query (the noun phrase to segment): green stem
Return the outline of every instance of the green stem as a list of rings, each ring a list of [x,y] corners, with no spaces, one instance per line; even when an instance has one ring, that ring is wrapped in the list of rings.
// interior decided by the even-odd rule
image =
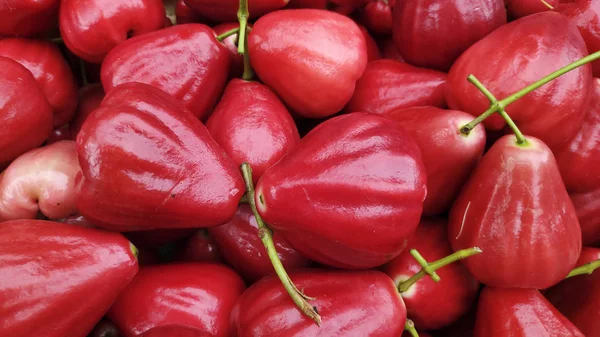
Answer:
[[[237,27],[233,29],[232,29],[221,34],[217,36],[217,40],[221,42],[227,38],[238,33],[241,30],[239,29],[241,28]]]
[[[248,19],[249,15],[248,6],[248,0],[239,0],[239,6],[237,14],[237,17],[240,25],[239,30],[238,41],[238,54],[245,54],[246,47],[247,29]]]
[[[433,270],[431,270],[430,266],[423,256],[415,249],[410,249],[410,253],[421,266],[424,271],[431,277],[434,282],[439,283],[440,279],[439,275]]]
[[[241,167],[242,174],[246,185],[248,199],[257,223],[259,229],[258,234],[262,242],[266,249],[269,258],[277,275],[281,281],[284,287],[296,305],[303,313],[314,321],[320,326],[321,322],[321,318],[314,307],[310,305],[307,301],[312,299],[301,292],[292,281],[286,271],[278,255],[272,238],[273,232],[262,219],[257,210],[255,200],[255,194],[252,176],[252,169],[248,163],[243,163]]]
[[[407,319],[405,325],[405,331],[409,332],[409,334],[413,337],[419,337],[419,335],[415,328],[415,326],[413,321],[409,319]]]
[[[596,269],[600,268],[600,260],[595,260],[578,267],[574,269],[568,274],[566,278],[570,278],[575,276],[588,274],[586,275],[588,275],[593,273]]]
[[[544,0],[540,0],[543,4],[551,10],[555,9],[554,8],[553,6],[548,3],[548,2]]]
[[[248,38],[244,39],[245,47],[245,52],[243,55],[243,70],[242,79],[247,81],[251,80],[254,76],[254,73],[250,62],[250,58],[248,50],[248,43],[247,39]]]
[[[435,271],[450,264],[474,255],[482,253],[481,249],[477,247],[472,248],[460,250],[448,256],[429,264],[430,270]],[[413,285],[428,274],[423,268],[420,271],[408,279],[402,282],[398,286],[398,290],[402,293],[407,291]]]

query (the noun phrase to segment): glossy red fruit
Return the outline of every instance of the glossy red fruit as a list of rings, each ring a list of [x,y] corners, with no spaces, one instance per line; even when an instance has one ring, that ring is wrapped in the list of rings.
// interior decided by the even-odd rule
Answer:
[[[196,23],[201,22],[202,20],[201,16],[190,8],[185,2],[184,0],[177,0],[175,7],[176,21],[177,24]]]
[[[54,115],[54,126],[58,127],[68,123],[74,115],[77,104],[77,86],[70,68],[55,43],[49,41],[15,38],[6,39],[0,40],[0,55],[15,60],[32,72],[40,88],[53,109]]]
[[[357,83],[351,99],[345,108],[345,112],[368,112],[380,114],[385,114],[395,109],[419,106],[434,106],[441,107],[445,106],[444,89],[447,74],[433,70],[415,67],[403,62],[392,60],[378,60],[368,64],[364,73]]]
[[[104,89],[107,93],[119,84],[131,82],[139,82],[152,85],[164,91],[179,100],[202,121],[208,117],[218,100],[226,84],[230,63],[229,53],[226,47],[217,41],[214,32],[210,27],[200,24],[178,25],[131,39],[113,49],[106,58],[102,65],[101,76]]]
[[[584,41],[575,26],[566,17],[554,12],[545,12],[528,16],[512,22],[498,29],[471,47],[456,61],[449,73],[446,88],[446,99],[451,108],[467,112],[477,116],[489,107],[489,101],[477,88],[465,80],[469,74],[474,74],[498,99],[506,97],[540,79],[544,76],[583,57],[588,54]],[[507,110],[522,132],[541,139],[551,148],[555,149],[570,140],[578,130],[585,114],[585,109],[592,92],[592,81],[591,66],[585,65],[572,71],[528,94],[509,106]],[[504,128],[506,122],[498,115],[494,115],[484,121],[484,125],[491,130],[498,130]]]
[[[360,28],[366,43],[367,51],[367,61],[370,62],[381,58],[380,54],[379,47],[377,43],[373,37],[365,27],[361,25],[359,25],[359,29]]]
[[[141,337],[212,337],[212,335],[199,329],[183,325],[163,325],[165,326],[160,326],[150,329],[144,333],[138,336]]]
[[[218,22],[229,22],[237,20],[237,12],[239,4],[239,0],[184,0],[185,3],[193,10],[211,21]],[[284,7],[291,0],[249,0],[248,7],[251,20],[252,19],[260,17],[267,13],[271,12]]]
[[[376,34],[384,34],[388,35],[392,33],[393,19],[392,11],[395,4],[395,0],[374,0],[369,2],[360,10],[360,20],[368,29],[370,31]]]
[[[119,293],[133,278],[138,270],[135,248],[120,234],[58,223],[35,220],[18,220],[0,223],[0,282],[3,286],[0,290],[0,335],[5,336],[83,337],[90,332],[108,309]]]
[[[450,211],[449,238],[454,251],[476,246],[486,252],[462,261],[480,282],[491,286],[502,287],[545,289],[557,283],[566,276],[575,265],[581,250],[581,231],[574,208],[562,181],[552,152],[543,142],[533,137],[527,137],[528,145],[517,145],[515,136],[507,135],[498,140],[483,157],[466,184]]]
[[[569,1],[572,3],[562,3],[568,1],[561,1],[561,4],[554,9],[572,20],[571,21],[577,25],[585,41],[587,48],[590,53],[600,50],[600,2],[593,0],[578,0],[574,1]],[[593,72],[596,77],[600,76],[600,62],[596,61],[592,63]],[[558,1],[550,1],[554,2],[558,5]]]
[[[60,0],[4,0],[0,5],[0,36],[19,36],[24,37],[41,35],[56,26],[60,2]]]
[[[119,327],[124,337],[134,337],[155,327],[176,324],[197,328],[216,337],[229,337],[232,330],[229,325],[229,315],[236,301],[243,291],[245,287],[241,278],[226,266],[215,264],[190,263],[150,266],[142,268],[130,285],[122,292],[108,313],[109,318]]]
[[[395,110],[385,115],[395,120],[408,132],[414,137],[421,150],[423,162],[427,172],[427,195],[422,211],[426,215],[435,215],[440,214],[448,210],[483,154],[486,142],[486,134],[483,126],[478,126],[467,136],[460,133],[459,129],[473,119],[471,115],[461,111],[440,109],[435,107],[417,107]]]
[[[549,337],[585,337],[569,320],[562,315],[535,289],[507,289],[486,287],[482,292],[479,299],[475,331],[474,337],[536,337],[540,336]]]
[[[479,289],[479,284],[476,280],[461,263],[454,263],[436,271],[442,280],[436,284],[432,279],[428,278],[421,279],[402,295],[407,308],[407,315],[419,329],[428,330],[438,329],[456,321],[470,309],[474,302]],[[409,240],[406,250],[383,267],[384,272],[398,284],[420,271],[422,267],[409,253],[408,249],[417,249],[426,260],[432,262],[445,257],[453,253],[447,238],[447,221],[440,218],[423,218],[420,223],[415,233]]]
[[[52,109],[44,96],[31,72],[15,61],[4,57],[0,57],[0,92],[2,96],[0,103],[0,124],[2,128],[0,132],[0,168],[27,151],[41,145],[52,132],[53,120]]]
[[[222,260],[221,253],[217,244],[213,238],[208,233],[207,229],[200,229],[187,239],[181,252],[179,258],[181,260],[191,262],[219,262]]]
[[[100,63],[111,49],[133,36],[137,36],[163,28],[165,23],[165,11],[162,1],[157,0],[62,0],[60,8],[60,16],[59,20],[61,35],[65,44],[74,54],[91,63]]]
[[[600,244],[600,188],[598,188],[589,192],[573,193],[570,196],[575,208],[580,223],[582,234],[582,240],[585,245],[593,245]]]
[[[97,225],[113,230],[126,231],[186,227],[204,227],[222,224],[232,219],[245,188],[238,168],[210,136],[208,130],[183,105],[167,94],[151,86],[140,83],[128,83],[113,89],[85,122],[77,138],[77,151],[83,175],[80,180],[81,186],[78,195],[78,208],[81,214]]]
[[[240,78],[243,73],[243,55],[238,53],[238,48],[237,43],[238,35],[234,34],[221,41],[227,47],[231,61],[229,73],[229,78]],[[219,35],[236,28],[239,28],[239,23],[235,22],[230,23],[225,23],[212,27],[216,35]],[[251,24],[247,26],[251,28]]]
[[[83,124],[89,115],[98,107],[104,98],[105,94],[101,84],[96,83],[83,86],[79,91],[79,102],[74,119],[69,124],[70,133],[73,140],[75,140]]]
[[[415,141],[393,121],[385,117],[366,113],[354,113],[335,117],[322,123],[305,136],[293,152],[284,157],[264,174],[256,187],[256,201],[259,214],[288,242],[305,256],[321,263],[344,268],[371,268],[389,261],[404,249],[408,236],[412,234],[418,224],[426,192],[426,176],[419,148]]]
[[[310,9],[298,9],[270,13],[257,20],[248,38],[249,50],[252,67],[263,82],[274,90],[290,108],[303,117],[312,118],[323,118],[339,112],[352,96],[356,82],[363,72],[367,63],[367,52],[366,43],[360,29],[354,21],[342,15],[327,11]]]
[[[266,86],[257,82],[238,79],[233,79],[228,85],[220,101],[206,124],[211,135],[238,167],[246,161],[251,165],[253,172],[253,179],[255,184],[266,170],[295,148],[300,141],[300,137],[294,121],[284,105],[275,94]]]
[[[268,277],[254,284],[240,298],[231,313],[232,337],[258,337],[262,336],[285,337],[325,337],[365,336],[396,337],[403,333],[406,315],[406,308],[394,284],[389,277],[379,271],[356,271],[352,272],[321,270],[291,271],[290,276],[298,288],[316,298],[309,302],[317,309],[322,318],[322,323],[320,327],[302,313],[292,302],[278,279],[274,277]]]
[[[507,22],[506,13],[503,0],[397,0],[394,12],[393,38],[398,49],[407,62],[418,66],[447,71],[458,57],[473,44]]]
[[[240,205],[235,217],[227,224],[220,226],[209,228],[208,231],[211,237],[217,244],[225,260],[246,280],[253,282],[263,277],[274,273],[273,267],[267,255],[267,253],[258,235],[258,227],[255,218],[249,205]],[[278,232],[274,232],[274,243],[279,257],[287,271],[307,267],[311,262],[289,245],[281,236]]]
[[[558,6],[561,1],[557,0],[544,0],[546,4],[540,0],[504,0],[507,10],[510,16],[514,18],[518,18],[529,15],[545,11],[552,10],[548,7],[554,7]]]

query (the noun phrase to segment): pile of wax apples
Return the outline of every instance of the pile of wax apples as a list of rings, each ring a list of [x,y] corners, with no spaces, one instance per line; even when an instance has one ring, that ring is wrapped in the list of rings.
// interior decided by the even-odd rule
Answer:
[[[0,264],[0,337],[426,337],[600,337],[600,272],[592,273],[600,264],[600,78],[600,0],[389,0],[135,0],[0,0]]]

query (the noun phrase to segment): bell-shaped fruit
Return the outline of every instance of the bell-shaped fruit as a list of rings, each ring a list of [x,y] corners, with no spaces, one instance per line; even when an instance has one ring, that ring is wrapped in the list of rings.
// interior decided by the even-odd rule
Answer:
[[[204,18],[213,22],[229,22],[237,20],[237,13],[239,4],[239,0],[184,0],[185,4]],[[265,14],[284,7],[291,0],[249,0],[248,3],[250,18],[257,18]]]
[[[393,21],[393,9],[395,4],[395,0],[374,0],[368,2],[360,11],[360,20],[368,29],[370,31],[376,34],[390,35],[392,33]]]
[[[381,58],[379,48],[374,38],[364,26],[360,25],[359,24],[359,28],[360,28],[366,43],[367,53],[367,61],[370,62]]]
[[[600,187],[589,192],[571,193],[570,197],[574,205],[581,228],[583,243],[586,245],[595,245],[600,243]]]
[[[578,27],[590,53],[600,50],[600,3],[596,0],[579,0],[561,1],[555,0],[547,1],[553,5],[558,5],[554,10],[569,18]],[[592,64],[593,72],[596,77],[600,76],[600,61],[594,61]],[[535,2],[537,0],[528,0],[531,2]]]
[[[0,36],[24,36],[28,37],[40,35],[57,26],[59,6],[61,2],[60,0],[3,0],[0,6]]]

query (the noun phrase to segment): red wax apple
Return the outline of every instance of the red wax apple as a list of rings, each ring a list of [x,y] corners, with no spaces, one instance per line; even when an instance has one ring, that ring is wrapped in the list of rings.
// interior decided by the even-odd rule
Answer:
[[[477,116],[489,107],[489,102],[479,90],[466,80],[468,75],[473,74],[499,99],[506,97],[538,80],[542,77],[587,55],[587,49],[579,31],[566,17],[554,12],[543,12],[518,19],[496,30],[467,50],[455,63],[449,73],[446,88],[447,103],[451,108],[467,112]],[[567,142],[573,137],[579,128],[584,116],[587,104],[592,92],[592,81],[591,66],[585,65],[574,70],[533,91],[512,104],[507,109],[511,116],[522,132],[541,139],[551,148],[555,149]],[[498,130],[504,128],[505,122],[499,115],[493,115],[484,121],[485,126],[491,130]]]
[[[434,215],[446,212],[450,207],[482,155],[486,144],[486,134],[483,126],[478,126],[466,136],[460,133],[460,128],[472,120],[472,116],[465,112],[453,110],[445,110],[434,107],[416,107],[396,110],[386,115],[391,118],[397,120],[402,127],[414,137],[421,150],[423,162],[427,173],[427,195],[423,209],[424,215]]]
[[[53,115],[52,110],[31,72],[15,61],[4,57],[0,57],[0,93],[3,97],[0,101],[0,123],[2,127],[0,133],[0,169],[11,161],[29,150],[39,146],[46,140],[53,130]]]
[[[586,337],[574,325],[555,308],[535,289],[507,289],[487,287],[482,292],[479,299],[474,337],[564,337]]]
[[[134,277],[138,270],[138,264],[136,258],[137,250],[120,234],[65,224],[36,220],[14,220],[0,223],[0,282],[2,286],[0,290],[0,335],[8,337],[42,336],[47,337],[85,337],[109,308],[118,295]]]
[[[237,13],[239,2],[238,0],[184,0],[185,4],[203,17],[214,22],[229,22],[237,20]],[[248,2],[250,18],[254,19],[281,8],[287,5],[290,0],[249,0]]]
[[[257,82],[234,79],[228,84],[220,101],[206,124],[211,135],[238,167],[245,162],[249,163],[253,170],[253,179],[255,184],[265,171],[293,149],[300,142],[300,137],[294,121],[284,105],[275,94],[266,86]]]
[[[40,212],[49,219],[58,219],[72,215],[77,212],[76,203],[76,193],[74,184],[75,176],[80,170],[77,158],[75,141],[66,140],[29,151],[12,162],[0,176],[0,221],[16,219],[35,219]]]
[[[450,212],[449,237],[454,250],[476,246],[481,248],[485,253],[462,261],[480,282],[491,286],[504,287],[545,289],[557,283],[566,276],[575,265],[581,251],[581,231],[574,207],[563,184],[552,152],[541,140],[527,136],[527,144],[518,144],[514,135],[505,135],[490,148],[472,174]]]
[[[208,232],[218,245],[220,251],[227,262],[246,280],[253,282],[267,275],[274,273],[273,267],[261,240],[258,235],[258,227],[255,218],[249,205],[240,205],[235,217],[227,224],[220,226],[209,228]],[[274,232],[274,243],[280,259],[287,271],[308,266],[310,262],[283,239],[281,237],[278,232]]]
[[[420,106],[434,106],[441,107],[445,106],[444,89],[447,75],[443,73],[429,69],[416,67],[403,62],[383,59],[368,63],[364,73],[357,83],[351,99],[345,108],[346,112],[367,112],[384,114],[400,108]]]
[[[213,238],[208,233],[207,229],[200,229],[187,239],[181,252],[179,258],[181,260],[191,262],[219,262],[222,260],[221,253],[217,244]]]
[[[589,192],[575,193],[569,194],[574,205],[580,223],[582,234],[583,243],[587,245],[593,245],[600,244],[600,187]]]
[[[108,54],[102,65],[101,75],[103,88],[107,93],[118,85],[129,82],[139,82],[152,85],[164,91],[179,100],[191,111],[202,120],[206,120],[217,102],[226,84],[230,63],[229,53],[226,47],[216,39],[214,31],[210,27],[200,24],[187,24],[175,26],[133,38],[119,45]]]
[[[256,202],[259,214],[288,242],[305,256],[321,263],[344,268],[370,268],[383,264],[396,256],[404,249],[407,237],[414,232],[420,218],[426,193],[426,176],[418,144],[394,121],[379,115],[364,113],[351,113],[330,119],[322,123],[305,136],[294,150],[265,172],[256,188]]]
[[[187,5],[184,0],[177,0],[175,9],[176,19],[176,23],[179,24],[193,23],[197,23],[202,21],[202,17]]]
[[[544,0],[544,3],[540,0],[504,0],[507,10],[510,16],[514,18],[518,18],[529,15],[549,10],[553,7],[558,6],[561,1],[557,0]]]
[[[392,19],[392,12],[395,4],[395,0],[371,0],[360,11],[360,20],[368,29],[370,31],[376,34],[384,34],[388,35],[392,33],[393,20]]]
[[[396,0],[393,24],[393,38],[398,49],[407,62],[419,66],[447,71],[458,57],[473,44],[507,22],[506,13],[503,0]],[[485,64],[487,60],[483,58],[480,63]]]
[[[71,70],[57,46],[52,42],[48,41],[17,38],[0,40],[0,55],[17,61],[30,71],[34,76],[40,88],[53,109],[54,115],[54,126],[58,127],[68,123],[74,115],[77,104],[77,86]]]
[[[367,53],[366,42],[360,29],[354,21],[342,15],[324,10],[300,9],[272,12],[257,20],[248,38],[249,52],[252,66],[259,78],[276,92],[288,106],[301,116],[311,118],[323,118],[339,112],[350,99],[354,91],[356,82],[363,72],[367,63]]]
[[[554,8],[555,10],[571,19],[578,27],[590,53],[600,50],[600,2],[596,0],[575,0],[570,3],[562,3],[567,1],[561,1],[561,4]],[[600,76],[600,62],[595,60],[592,64],[594,74],[596,77]],[[552,5],[556,5],[559,2],[555,0],[548,3],[555,3]]]
[[[163,325],[165,326],[160,326],[150,329],[144,333],[138,336],[141,337],[213,337],[213,335],[196,328],[183,325]]]
[[[378,44],[377,43],[373,37],[365,27],[361,25],[359,25],[359,29],[360,28],[366,43],[367,51],[367,61],[370,62],[381,58]]]
[[[234,304],[245,288],[243,281],[237,274],[227,267],[219,264],[188,263],[150,266],[142,268],[138,274],[130,284],[119,296],[108,313],[109,318],[119,327],[124,337],[135,337],[155,327],[177,324],[196,328],[215,337],[229,337],[232,330],[229,325],[229,317]]]
[[[438,284],[430,278],[423,278],[410,287],[408,291],[401,293],[407,308],[407,315],[419,329],[428,330],[438,329],[456,321],[470,309],[474,302],[479,288],[479,283],[462,264],[457,262],[436,271],[441,280]],[[423,218],[420,223],[415,233],[409,240],[406,250],[383,267],[384,272],[388,275],[398,284],[408,279],[421,270],[422,266],[413,258],[407,249],[416,249],[428,261],[435,261],[453,253],[447,238],[447,221],[440,218]]]
[[[223,224],[232,218],[245,188],[238,168],[211,137],[207,129],[181,103],[155,87],[140,83],[130,83],[121,85],[109,92],[99,108],[90,115],[83,125],[77,139],[78,158],[82,169],[77,204],[80,213],[97,225],[110,229],[124,231],[185,227],[205,227]]]
[[[57,26],[57,22],[60,0],[3,0],[0,6],[0,36],[33,36],[40,35]]]
[[[96,83],[83,86],[79,91],[79,102],[74,119],[69,123],[70,133],[73,140],[75,140],[83,124],[87,118],[100,104],[104,98],[105,94],[101,84]]]
[[[298,288],[315,297],[311,302],[322,317],[322,323],[320,327],[300,312],[289,298],[279,280],[274,277],[268,277],[254,284],[240,298],[231,313],[232,337],[259,337],[263,336],[282,337],[315,337],[319,336],[336,337],[361,336],[400,337],[405,327],[406,309],[402,299],[398,293],[394,283],[388,276],[378,271],[356,271],[350,272],[322,270],[291,271],[290,276]]]
[[[600,273],[595,272],[590,275],[581,275],[573,277],[563,281],[550,289],[545,293],[546,298],[579,329],[587,337],[600,337],[600,325],[597,324],[600,317]],[[583,248],[583,249],[577,265],[582,265],[600,259],[600,248]]]
[[[242,76],[243,72],[243,55],[238,53],[238,45],[237,47],[238,34],[236,33],[224,39],[222,42],[228,49],[231,60],[229,75],[230,78],[238,78]],[[224,23],[213,27],[215,34],[219,35],[236,28],[239,28],[239,23],[235,23]],[[249,29],[253,26],[248,25]]]
[[[101,63],[109,51],[131,37],[140,35],[163,28],[165,24],[165,11],[162,0],[61,0],[59,23],[61,35],[65,44],[74,54],[91,63]]]

